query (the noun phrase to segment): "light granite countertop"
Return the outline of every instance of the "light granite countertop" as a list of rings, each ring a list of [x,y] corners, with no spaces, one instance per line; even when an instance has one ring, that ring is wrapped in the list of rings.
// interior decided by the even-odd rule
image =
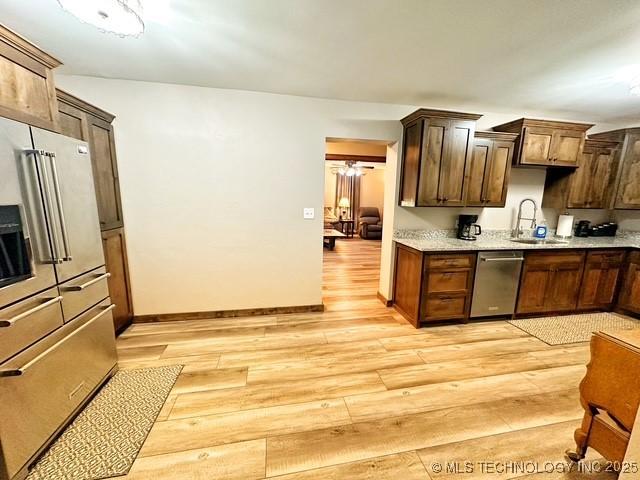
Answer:
[[[409,235],[405,231],[393,236],[395,242],[420,251],[438,252],[459,251],[519,250],[562,249],[588,249],[611,248],[640,248],[640,235],[634,234],[625,234],[614,237],[572,237],[564,243],[550,243],[528,244],[511,241],[507,235],[496,232],[491,232],[487,235],[479,235],[476,241],[467,241],[448,236],[444,233],[412,231]],[[524,236],[521,238],[532,238]]]

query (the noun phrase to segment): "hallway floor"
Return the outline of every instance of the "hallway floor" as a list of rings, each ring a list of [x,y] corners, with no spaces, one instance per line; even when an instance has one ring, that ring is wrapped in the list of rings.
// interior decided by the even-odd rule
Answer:
[[[184,369],[127,479],[143,480],[188,479],[262,479],[269,476],[287,480],[366,479],[522,479],[530,480],[615,478],[609,474],[604,476],[552,473],[530,475],[531,469],[495,473],[501,462],[551,462],[558,468],[565,467],[563,451],[574,446],[572,436],[582,417],[578,389],[588,357],[587,344],[551,347],[505,322],[458,324],[416,330],[392,309],[384,307],[376,298],[380,242],[351,239],[338,241],[335,251],[325,251],[323,295],[327,311],[318,313],[133,325],[117,340],[122,369],[183,363]]]

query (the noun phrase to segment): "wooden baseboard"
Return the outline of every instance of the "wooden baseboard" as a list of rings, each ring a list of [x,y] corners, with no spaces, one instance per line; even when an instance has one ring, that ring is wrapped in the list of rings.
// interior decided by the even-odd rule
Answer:
[[[386,307],[390,307],[393,305],[393,301],[391,300],[386,299],[386,297],[378,291],[377,293],[377,297]]]
[[[279,307],[255,308],[231,310],[205,311],[197,312],[187,312],[163,314],[138,315],[133,317],[133,323],[147,323],[177,321],[214,319],[219,318],[227,318],[251,316],[259,316],[298,313],[324,312],[324,304],[317,304],[315,305],[310,305]]]

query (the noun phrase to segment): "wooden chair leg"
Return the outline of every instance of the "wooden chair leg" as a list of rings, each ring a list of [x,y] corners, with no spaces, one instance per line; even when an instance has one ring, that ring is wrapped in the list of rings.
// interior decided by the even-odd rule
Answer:
[[[585,458],[588,446],[588,440],[595,412],[593,412],[589,409],[584,414],[581,427],[574,432],[574,437],[576,444],[576,451],[569,450],[565,451],[565,457],[570,461],[576,463],[584,459]]]

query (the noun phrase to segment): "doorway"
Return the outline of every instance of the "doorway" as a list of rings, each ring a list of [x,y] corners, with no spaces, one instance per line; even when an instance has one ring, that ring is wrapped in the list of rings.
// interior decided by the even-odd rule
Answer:
[[[384,213],[384,200],[387,141],[327,138],[326,143],[324,179],[323,282],[323,302],[327,311],[340,311],[380,306],[377,294],[379,285],[382,224]]]

